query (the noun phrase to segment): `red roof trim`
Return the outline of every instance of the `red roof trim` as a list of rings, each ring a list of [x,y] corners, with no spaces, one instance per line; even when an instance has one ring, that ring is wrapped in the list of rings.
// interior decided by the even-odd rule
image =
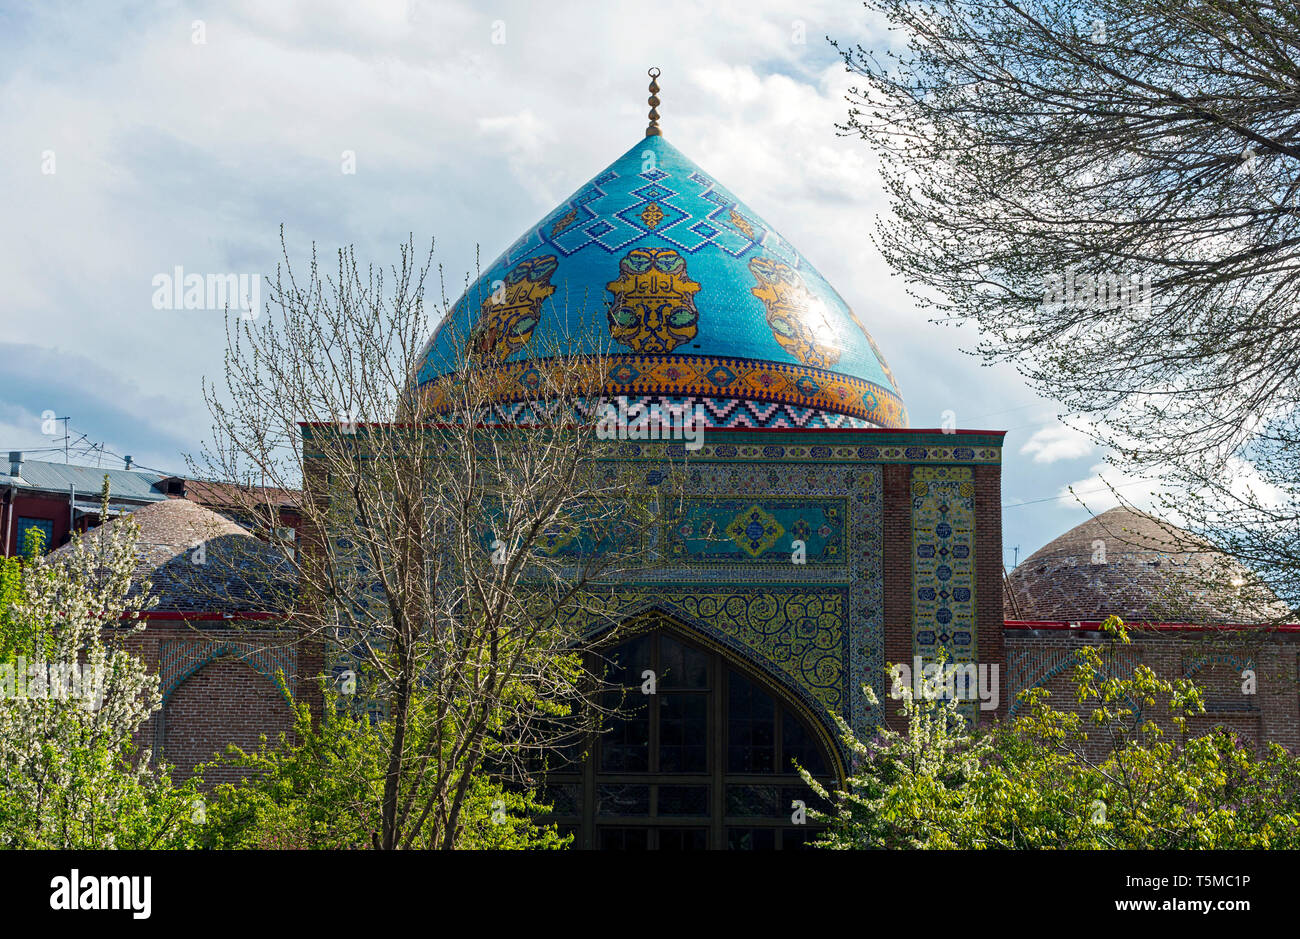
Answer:
[[[141,613],[138,619],[146,620],[173,621],[215,621],[287,619],[287,615],[264,612],[234,612],[228,613],[214,612],[154,611],[147,611]]]
[[[1258,630],[1274,632],[1300,632],[1300,624],[1283,624],[1270,626],[1265,624],[1240,624],[1210,625],[1186,623],[1150,623],[1141,622],[1124,624],[1132,631],[1174,631],[1197,632]],[[1054,630],[1077,631],[1101,631],[1102,621],[1080,621],[1072,623],[1061,621],[1035,621],[1005,620],[1004,628],[1010,630]]]

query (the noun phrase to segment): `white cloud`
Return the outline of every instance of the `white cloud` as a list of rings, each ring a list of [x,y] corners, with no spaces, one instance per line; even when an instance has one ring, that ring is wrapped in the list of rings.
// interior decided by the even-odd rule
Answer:
[[[1058,494],[1058,505],[1075,509],[1082,503],[1090,513],[1097,514],[1122,504],[1155,514],[1176,525],[1189,525],[1188,518],[1178,510],[1179,496],[1186,498],[1184,491],[1156,472],[1144,474],[1127,473],[1108,463],[1100,463],[1092,467],[1088,476],[1062,487]],[[1279,506],[1289,501],[1286,493],[1264,480],[1254,466],[1238,458],[1233,458],[1226,471],[1231,482],[1230,491],[1239,498],[1247,498],[1264,507]]]
[[[1077,509],[1081,502],[1091,514],[1099,514],[1122,503],[1146,511],[1153,511],[1157,503],[1156,493],[1160,488],[1160,481],[1155,478],[1126,473],[1105,462],[1092,466],[1089,475],[1061,487],[1058,496],[1059,504]]]
[[[834,0],[751,0],[741,5],[664,0],[653,8],[624,4],[542,4],[502,0],[489,10],[470,0],[388,0],[364,5],[340,0],[236,0],[216,7],[180,0],[153,11],[105,0],[73,18],[48,4],[15,11],[18,29],[0,31],[0,122],[5,128],[0,187],[8,199],[0,237],[0,281],[5,282],[5,340],[95,361],[135,391],[118,402],[125,416],[115,427],[82,402],[104,382],[67,370],[58,380],[79,390],[73,416],[94,439],[115,440],[139,456],[146,433],[162,447],[184,437],[192,450],[208,426],[199,395],[199,376],[221,379],[225,334],[219,313],[151,309],[151,277],[181,264],[187,272],[275,272],[280,222],[295,260],[316,240],[327,257],[337,244],[356,243],[359,257],[387,265],[409,232],[420,245],[434,235],[453,301],[480,248],[485,263],[641,137],[646,123],[647,66],[661,67],[661,122],[666,138],[727,186],[803,252],[862,318],[891,362],[917,426],[938,426],[943,410],[995,414],[1026,391],[1010,366],[987,370],[958,350],[976,337],[928,321],[870,243],[876,216],[889,210],[866,142],[836,134],[852,79],[823,36],[876,47],[896,41],[862,5]],[[0,395],[37,413],[45,406],[15,382]],[[1019,482],[1034,497],[1057,490],[1064,473]],[[57,150],[57,175],[40,175],[41,153]],[[18,423],[0,427],[6,444],[25,445]],[[341,153],[355,151],[357,174],[340,172]],[[194,19],[206,22],[206,45],[191,42]]]
[[[1230,490],[1235,497],[1247,504],[1257,504],[1265,508],[1278,509],[1290,504],[1292,496],[1279,487],[1264,479],[1255,466],[1237,457],[1229,459],[1228,472],[1232,481]]]
[[[1094,442],[1080,431],[1066,425],[1057,423],[1038,429],[1022,446],[1019,452],[1023,455],[1032,455],[1034,462],[1046,464],[1066,460],[1078,459],[1092,454],[1094,450]]]

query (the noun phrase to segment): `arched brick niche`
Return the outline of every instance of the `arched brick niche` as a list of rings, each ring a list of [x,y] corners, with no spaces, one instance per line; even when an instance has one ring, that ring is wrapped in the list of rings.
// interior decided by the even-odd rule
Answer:
[[[225,656],[207,662],[180,681],[166,696],[157,733],[161,758],[174,766],[177,778],[188,778],[195,766],[222,752],[232,743],[247,751],[256,748],[263,733],[273,742],[281,732],[291,732],[294,716],[284,695],[270,679],[236,656]],[[236,769],[220,769],[206,773],[204,781],[206,785],[238,781],[242,771]]]

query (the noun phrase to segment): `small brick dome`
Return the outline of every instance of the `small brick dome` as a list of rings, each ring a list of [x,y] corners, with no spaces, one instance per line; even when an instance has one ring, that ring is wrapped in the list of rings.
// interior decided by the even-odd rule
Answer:
[[[1127,507],[1116,507],[1077,526],[1028,557],[1007,576],[1005,614],[1008,619],[1073,622],[1102,620],[1113,614],[1129,622],[1182,622],[1204,624],[1268,622],[1288,618],[1289,612],[1268,589],[1251,585],[1244,569],[1232,559],[1211,550],[1191,534]]]
[[[287,609],[292,597],[292,568],[282,548],[269,544],[229,519],[197,503],[182,499],[168,499],[141,507],[129,516],[138,526],[136,579],[151,581],[158,611],[203,612],[272,612]],[[51,554],[52,558],[71,552],[71,542]],[[94,529],[83,537],[94,537],[101,529]]]

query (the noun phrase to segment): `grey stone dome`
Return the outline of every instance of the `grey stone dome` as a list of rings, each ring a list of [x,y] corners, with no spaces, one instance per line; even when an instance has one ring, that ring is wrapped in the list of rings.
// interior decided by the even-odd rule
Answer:
[[[275,612],[290,609],[293,595],[292,567],[282,548],[262,540],[228,518],[187,499],[168,499],[139,508],[129,516],[138,526],[136,582],[150,581],[158,602],[153,610],[178,612]],[[50,554],[53,559],[72,552],[71,541]],[[104,529],[97,528],[79,537],[92,538]],[[120,518],[106,524],[121,524]]]
[[[1168,622],[1212,624],[1276,622],[1287,619],[1291,613],[1267,588],[1252,583],[1248,572],[1232,559],[1214,551],[1191,534],[1151,516],[1125,507],[1117,507],[1082,523],[1035,552],[1009,574],[1006,585],[1005,614],[1008,619],[1073,622],[1102,620],[1113,614],[1129,622]]]

